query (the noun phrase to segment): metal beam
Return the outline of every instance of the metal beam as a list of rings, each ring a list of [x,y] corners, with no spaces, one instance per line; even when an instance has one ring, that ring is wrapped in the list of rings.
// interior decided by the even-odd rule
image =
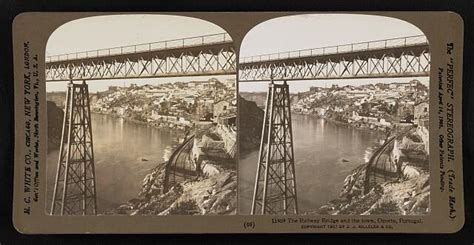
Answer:
[[[398,77],[411,77],[428,76],[430,69],[430,59],[429,46],[426,37],[422,35],[375,41],[311,49],[241,58],[239,64],[239,82],[251,82],[275,80],[303,80],[336,79],[373,78]]]
[[[95,80],[134,78],[148,78],[171,77],[217,75],[229,75],[236,74],[236,56],[232,41],[229,35],[225,33],[151,43],[97,50],[68,54],[46,57],[46,81],[50,82],[87,79],[88,81]]]

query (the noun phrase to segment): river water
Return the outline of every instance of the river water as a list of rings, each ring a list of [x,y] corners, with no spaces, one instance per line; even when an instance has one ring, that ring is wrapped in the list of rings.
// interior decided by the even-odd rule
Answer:
[[[92,124],[94,148],[96,175],[96,180],[98,213],[102,213],[115,207],[120,204],[137,197],[140,190],[143,179],[157,163],[163,163],[165,155],[169,155],[171,146],[176,143],[178,135],[172,131],[165,129],[157,129],[143,124],[130,121],[124,119],[105,115],[92,114]],[[47,210],[49,211],[54,185],[59,150],[55,150],[50,152],[47,157],[47,183],[48,187]]]
[[[292,114],[296,178],[297,182],[297,190],[300,213],[317,210],[322,205],[338,197],[345,178],[354,168],[366,161],[374,149],[380,144],[381,134],[365,130],[356,129],[349,126],[309,116]],[[251,205],[258,157],[258,150],[243,155],[239,162],[239,213],[244,214],[249,214]]]
[[[296,170],[298,197],[300,212],[315,210],[329,201],[337,197],[342,187],[344,178],[357,166],[365,161],[381,137],[378,133],[359,130],[351,127],[304,115],[292,115],[294,138],[295,166]],[[93,114],[92,121],[96,175],[98,213],[102,213],[124,202],[137,197],[143,180],[152,168],[163,161],[164,157],[170,154],[171,146],[177,143],[178,134],[166,129],[158,129],[142,124],[115,117],[105,115]],[[258,154],[257,150],[243,156],[239,162],[239,211],[243,214],[249,214],[250,210]],[[58,150],[49,152],[47,159],[47,210],[49,211],[54,185],[58,155]]]

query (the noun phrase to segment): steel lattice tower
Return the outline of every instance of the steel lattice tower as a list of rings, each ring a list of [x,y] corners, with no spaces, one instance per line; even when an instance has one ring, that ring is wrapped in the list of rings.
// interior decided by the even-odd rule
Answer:
[[[251,214],[298,214],[296,184],[293,145],[289,87],[286,81],[282,84],[276,84],[272,81],[268,90],[264,121],[260,146],[257,170],[254,191]]]
[[[81,84],[76,84],[71,81],[68,85],[66,96],[66,101],[58,163],[54,192],[50,214],[53,215],[96,215],[97,210],[96,197],[95,172],[93,146],[91,122],[90,103],[88,86],[85,81]]]

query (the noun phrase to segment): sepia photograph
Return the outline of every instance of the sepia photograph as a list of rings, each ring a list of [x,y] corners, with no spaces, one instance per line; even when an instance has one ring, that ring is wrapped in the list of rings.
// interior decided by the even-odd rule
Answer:
[[[303,14],[276,18],[260,23],[248,32],[242,42],[239,57],[239,135],[239,214],[260,215],[264,214],[337,215],[427,215],[431,212],[430,191],[429,138],[430,50],[427,38],[419,28],[407,22],[394,18],[371,15],[341,14]]]
[[[12,229],[23,234],[293,234],[349,233],[353,234],[454,233],[464,230],[468,221],[465,211],[464,130],[464,59],[466,40],[463,16],[451,11],[354,11],[319,12],[315,11],[161,12],[142,12],[26,12],[15,16],[11,25],[13,76],[7,76],[13,82],[14,130],[9,130],[14,144],[9,169],[13,170],[12,207]]]
[[[237,138],[236,55],[230,35],[217,25],[197,18],[168,15],[109,15],[83,18],[68,22],[56,29],[49,38],[46,49],[46,85],[48,134],[46,212],[51,215],[228,215],[237,213]]]

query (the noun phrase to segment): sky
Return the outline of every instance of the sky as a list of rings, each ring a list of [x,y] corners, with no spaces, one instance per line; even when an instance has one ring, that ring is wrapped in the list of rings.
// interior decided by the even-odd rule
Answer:
[[[354,43],[416,35],[423,35],[422,31],[415,26],[407,22],[401,20],[385,17],[366,15],[340,14],[311,14],[307,15],[298,15],[273,19],[262,23],[253,28],[245,37],[242,43],[240,51],[240,57],[246,57],[265,54],[299,50]],[[391,78],[389,79],[351,79],[329,80],[305,81],[294,81],[290,82],[290,92],[297,92],[308,91],[310,86],[330,87],[333,83],[341,86],[349,84],[357,85],[380,82],[404,82],[415,78]],[[267,91],[269,86],[265,83],[259,82],[253,83],[239,83],[239,91]],[[428,77],[420,77],[416,79],[428,85]]]
[[[66,23],[53,32],[48,41],[46,49],[46,56],[85,51],[106,48],[124,46],[196,36],[220,33],[225,33],[223,29],[216,25],[206,21],[194,18],[166,15],[110,15],[79,19]],[[89,81],[89,91],[94,92],[106,90],[110,86],[129,86],[132,82],[139,85],[148,84],[156,84],[168,82],[195,80],[206,80],[212,77],[208,76],[203,76],[199,77],[177,78],[169,78],[113,80]],[[49,82],[47,85],[47,91],[64,91],[66,88],[66,82]],[[235,78],[235,76],[216,76],[216,78],[224,80]]]

